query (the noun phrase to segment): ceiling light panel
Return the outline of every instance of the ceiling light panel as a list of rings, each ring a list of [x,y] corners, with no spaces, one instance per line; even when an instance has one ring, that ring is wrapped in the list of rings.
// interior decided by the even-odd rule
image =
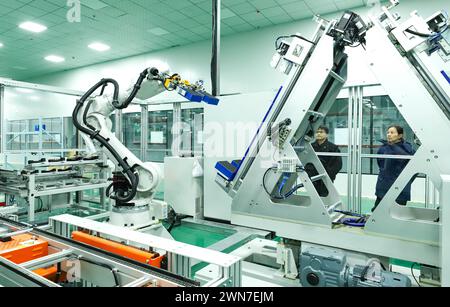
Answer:
[[[27,22],[21,23],[19,26],[19,28],[32,32],[36,33],[40,33],[48,29],[47,28],[47,27],[43,25],[34,22],[28,21]]]

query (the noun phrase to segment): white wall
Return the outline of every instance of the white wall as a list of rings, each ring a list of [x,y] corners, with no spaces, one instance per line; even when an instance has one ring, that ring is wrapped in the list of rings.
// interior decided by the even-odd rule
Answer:
[[[10,121],[14,120],[35,119],[39,117],[49,118],[66,117],[71,116],[76,104],[76,97],[74,96],[58,94],[28,89],[13,88],[7,87],[5,91],[4,100],[5,116],[6,120]]]
[[[244,93],[265,91],[277,88],[283,83],[284,76],[273,71],[269,64],[274,51],[274,41],[280,35],[291,34],[299,32],[308,37],[314,32],[316,24],[310,19],[266,28],[250,32],[224,37],[222,42],[221,61],[221,83],[223,93]],[[77,90],[85,90],[104,76],[115,78],[123,85],[135,80],[142,69],[150,65],[155,60],[161,60],[166,62],[171,66],[172,70],[180,73],[186,78],[194,80],[198,78],[204,79],[209,87],[210,81],[210,72],[209,72],[211,45],[209,41],[202,42],[105,63],[54,74],[32,78],[26,81],[64,87]],[[449,0],[402,0],[400,6],[396,9],[405,19],[411,11],[418,10],[423,16],[427,16],[438,10],[445,8],[450,9]],[[358,50],[351,50],[352,55],[356,53],[350,62],[350,81],[373,81],[371,74],[358,57]],[[354,11],[365,15],[369,12],[369,8],[359,8]],[[342,12],[324,16],[328,19],[341,17]]]

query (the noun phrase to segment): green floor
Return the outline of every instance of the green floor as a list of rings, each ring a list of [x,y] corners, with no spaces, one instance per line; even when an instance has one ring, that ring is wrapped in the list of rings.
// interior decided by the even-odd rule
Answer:
[[[192,245],[205,248],[210,246],[234,234],[236,232],[220,228],[198,225],[192,223],[188,223],[182,222],[181,226],[174,227],[171,234],[175,240],[181,242]]]

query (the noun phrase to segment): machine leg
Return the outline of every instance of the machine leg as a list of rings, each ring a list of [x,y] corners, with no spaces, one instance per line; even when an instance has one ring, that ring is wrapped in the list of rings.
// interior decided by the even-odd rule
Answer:
[[[442,225],[441,230],[441,285],[444,287],[450,287],[450,209],[448,206],[450,203],[450,175],[442,175],[442,189],[440,206],[441,206]]]

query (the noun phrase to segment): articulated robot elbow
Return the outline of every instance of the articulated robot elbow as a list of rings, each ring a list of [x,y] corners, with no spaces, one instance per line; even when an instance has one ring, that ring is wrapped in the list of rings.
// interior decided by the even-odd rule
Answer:
[[[191,101],[199,102],[204,101],[210,104],[218,105],[218,99],[206,93],[201,82],[195,84],[182,80],[178,74],[170,75],[165,71],[161,72],[153,66],[142,71],[136,83],[124,94],[120,94],[118,83],[112,79],[103,79],[86,92],[77,103],[72,117],[74,125],[82,133],[89,137],[92,141],[96,141],[113,161],[115,161],[122,170],[123,177],[129,182],[121,186],[121,190],[107,195],[121,204],[126,204],[133,200],[138,193],[151,197],[159,182],[161,176],[156,166],[144,163],[134,156],[112,133],[107,124],[107,118],[114,109],[126,109],[135,98],[145,100],[153,97],[166,90],[171,91],[175,90],[181,95]],[[113,84],[114,90],[112,97],[102,96],[108,84]],[[101,89],[100,97],[86,102],[98,89]]]

